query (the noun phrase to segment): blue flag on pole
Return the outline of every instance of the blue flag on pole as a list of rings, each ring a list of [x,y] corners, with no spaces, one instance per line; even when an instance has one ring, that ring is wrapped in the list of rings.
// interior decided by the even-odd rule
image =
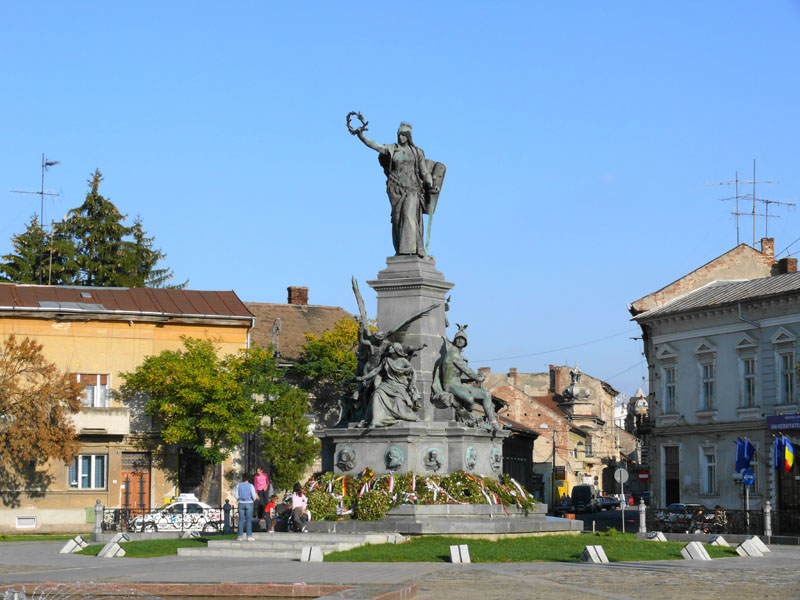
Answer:
[[[774,441],[774,468],[778,470],[782,469],[784,465],[784,455],[783,438],[782,434],[779,436],[775,436]]]
[[[736,450],[735,471],[740,472],[744,469],[749,469],[751,461],[755,454],[755,448],[750,441],[746,438],[743,440],[737,437],[736,446]]]

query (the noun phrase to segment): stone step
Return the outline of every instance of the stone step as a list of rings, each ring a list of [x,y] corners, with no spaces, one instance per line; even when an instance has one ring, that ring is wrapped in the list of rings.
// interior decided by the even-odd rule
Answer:
[[[351,549],[367,544],[398,543],[404,541],[404,537],[395,533],[385,534],[378,534],[292,533],[254,533],[255,541],[219,540],[210,540],[207,547],[178,548],[178,555],[185,556],[223,557],[223,556],[240,558],[253,557],[299,559],[303,546],[319,546],[324,556],[331,552]]]
[[[330,533],[324,532],[291,533],[281,532],[270,533],[254,532],[255,542],[240,542],[236,540],[209,540],[209,546],[225,547],[231,544],[254,543],[265,542],[269,543],[282,542],[296,543],[302,545],[316,545],[320,543],[336,543],[340,542],[366,544],[400,543],[406,539],[401,535],[396,533],[376,533],[370,532],[348,533]]]

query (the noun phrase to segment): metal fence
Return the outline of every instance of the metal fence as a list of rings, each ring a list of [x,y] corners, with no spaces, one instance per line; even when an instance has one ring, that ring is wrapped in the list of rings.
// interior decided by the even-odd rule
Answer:
[[[108,508],[103,508],[102,530],[109,532],[173,532],[196,531],[202,533],[213,533],[222,532],[224,528],[226,510],[230,510],[228,518],[233,522],[236,517],[237,508],[226,507],[207,509],[201,512],[170,512],[169,507],[151,510],[146,509]]]
[[[660,531],[666,533],[692,533],[761,535],[765,532],[764,514],[762,510],[725,510],[719,515],[715,515],[714,510],[705,510],[701,512],[689,509],[681,510],[651,509],[649,507],[646,511],[646,526],[648,531]]]

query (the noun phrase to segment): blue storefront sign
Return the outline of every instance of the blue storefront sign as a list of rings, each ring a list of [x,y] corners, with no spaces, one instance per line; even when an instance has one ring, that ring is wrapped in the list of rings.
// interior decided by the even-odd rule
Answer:
[[[796,413],[791,414],[779,415],[770,415],[766,417],[769,430],[800,430],[800,414]]]

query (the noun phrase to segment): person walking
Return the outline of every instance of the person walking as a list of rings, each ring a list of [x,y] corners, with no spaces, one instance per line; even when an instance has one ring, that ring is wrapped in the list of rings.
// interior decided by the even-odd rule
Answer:
[[[256,473],[253,484],[258,496],[256,512],[256,516],[259,521],[263,519],[265,508],[268,503],[268,490],[270,482],[269,478],[261,467],[256,467]]]
[[[236,487],[234,491],[234,498],[238,503],[239,514],[238,533],[237,541],[244,541],[243,533],[246,522],[247,541],[256,541],[252,534],[252,524],[254,504],[258,496],[254,486],[250,482],[251,478],[249,474],[244,474],[241,481]]]

